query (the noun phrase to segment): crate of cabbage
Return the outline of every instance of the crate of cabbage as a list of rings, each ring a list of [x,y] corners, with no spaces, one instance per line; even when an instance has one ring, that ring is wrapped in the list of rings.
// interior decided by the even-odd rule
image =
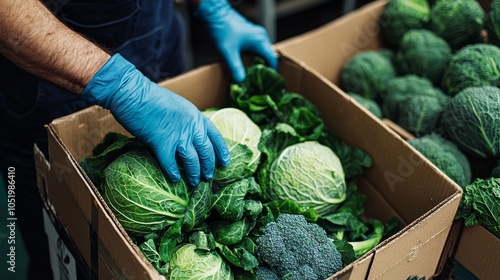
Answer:
[[[219,128],[231,150],[232,162],[228,168],[217,168],[214,179],[192,188],[181,182],[173,184],[165,179],[148,149],[124,130],[105,109],[93,107],[56,120],[48,125],[50,166],[42,177],[48,181],[40,185],[41,193],[79,251],[81,257],[93,274],[105,277],[148,279],[280,279],[373,278],[402,279],[411,275],[432,276],[462,194],[453,182],[437,173],[432,165],[393,132],[321,77],[290,60],[282,58],[278,73],[261,64],[249,65],[245,82],[239,85],[231,84],[222,63],[205,66],[160,84],[190,99]]]

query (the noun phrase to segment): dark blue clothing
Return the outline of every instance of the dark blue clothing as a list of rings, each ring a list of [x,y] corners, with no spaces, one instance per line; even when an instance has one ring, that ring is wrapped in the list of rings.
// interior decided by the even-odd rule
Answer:
[[[35,142],[47,156],[47,136],[44,125],[59,117],[70,114],[86,107],[90,104],[62,88],[30,74],[14,65],[4,57],[0,56],[0,122],[0,173],[5,174],[9,165],[16,168],[16,212],[18,224],[26,246],[33,259],[30,268],[30,279],[43,279],[43,272],[50,268],[42,217],[42,203],[36,187],[36,176],[33,155],[33,146]],[[156,81],[182,73],[185,69],[183,54],[184,28],[182,20],[175,10],[174,1],[155,0],[47,0],[46,4],[60,20],[66,23],[69,27],[114,53],[118,52],[152,80]]]

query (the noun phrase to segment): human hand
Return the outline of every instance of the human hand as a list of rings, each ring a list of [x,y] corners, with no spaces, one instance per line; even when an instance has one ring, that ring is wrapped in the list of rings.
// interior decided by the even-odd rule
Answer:
[[[246,74],[241,57],[241,51],[248,51],[253,53],[262,57],[270,67],[277,69],[278,60],[273,50],[270,40],[265,29],[259,25],[253,24],[232,8],[226,0],[202,0],[195,12],[196,16],[206,23],[207,28],[215,44],[229,68],[232,76],[235,82],[242,82],[245,78]]]
[[[120,55],[115,53],[95,75],[86,87],[81,97],[110,110],[119,123],[133,135],[148,144],[153,150],[160,165],[169,179],[175,182],[179,181],[181,177],[176,158],[176,153],[183,163],[188,183],[194,186],[199,184],[201,175],[205,179],[211,179],[214,173],[216,158],[222,166],[227,166],[230,161],[229,151],[221,134],[211,122],[191,103],[183,97],[164,88],[151,81]]]

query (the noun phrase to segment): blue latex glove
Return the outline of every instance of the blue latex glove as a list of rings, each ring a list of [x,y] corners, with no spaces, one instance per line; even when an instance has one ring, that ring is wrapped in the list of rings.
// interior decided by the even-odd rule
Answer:
[[[235,10],[230,5],[226,0],[202,0],[195,12],[195,16],[204,21],[209,32],[215,44],[229,68],[232,76],[235,82],[241,82],[245,79],[246,73],[241,58],[241,52],[251,52],[263,58],[270,67],[277,69],[278,62],[270,41],[266,31],[262,26],[251,23]]]
[[[108,109],[122,126],[133,135],[146,143],[151,147],[168,178],[175,182],[179,181],[181,177],[175,157],[176,153],[182,161],[185,168],[188,184],[195,186],[200,182],[200,172],[204,179],[211,179],[214,173],[216,156],[222,166],[227,166],[230,161],[229,151],[221,134],[211,122],[203,116],[196,106],[183,97],[164,88],[151,81],[120,55],[115,53],[95,75],[86,87],[82,94],[82,98]]]

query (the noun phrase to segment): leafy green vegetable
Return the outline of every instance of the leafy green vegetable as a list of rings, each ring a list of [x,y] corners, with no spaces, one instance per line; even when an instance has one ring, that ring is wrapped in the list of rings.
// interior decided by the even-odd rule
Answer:
[[[258,59],[250,66],[246,69],[247,73],[246,78],[242,84],[231,84],[230,91],[230,97],[234,107],[238,108],[248,114],[249,116],[255,123],[260,124],[268,120],[273,117],[278,109],[277,103],[281,97],[285,92],[285,81],[281,75],[275,70],[265,65],[262,60]]]
[[[258,279],[315,279],[319,280],[327,278],[342,268],[342,259],[341,255],[337,250],[332,240],[328,238],[325,231],[319,225],[312,223],[308,223],[302,215],[286,214],[281,214],[275,222],[269,222],[262,230],[264,234],[256,239],[257,249],[256,254],[260,264],[256,271]]]
[[[349,92],[348,95],[358,102],[361,105],[367,109],[378,118],[382,118],[382,111],[380,107],[377,102],[371,99],[365,97],[356,93]]]
[[[435,95],[423,95],[410,97],[403,101],[400,106],[399,118],[395,121],[403,128],[417,136],[425,135],[434,131],[440,124],[441,118],[444,111],[449,102],[449,97],[437,89],[434,89]]]
[[[490,9],[486,15],[484,23],[484,27],[487,33],[487,42],[496,46],[500,46],[500,28],[498,28],[500,25],[500,0],[493,0],[490,4]]]
[[[140,148],[146,149],[146,145],[134,138],[130,138],[122,134],[113,132],[108,132],[105,136],[101,143],[97,144],[93,151],[92,157],[86,157],[81,160],[80,165],[90,179],[99,191],[102,191],[101,184],[104,175],[102,172],[106,167],[118,157],[124,153],[133,149]]]
[[[231,162],[228,167],[216,169],[214,176],[214,183],[220,185],[225,185],[252,176],[258,167],[261,153],[258,147],[261,135],[261,129],[242,111],[236,108],[224,108],[211,113],[209,118],[212,122],[222,134],[229,149],[231,157]]]
[[[184,180],[174,183],[167,181],[153,156],[146,150],[132,150],[121,155],[104,169],[104,180],[102,186],[104,199],[126,231],[133,235],[141,235],[160,230],[182,218],[187,208],[189,197],[187,186]]]
[[[273,162],[269,169],[269,178],[264,196],[270,200],[276,200],[280,201],[288,199],[294,200],[300,205],[304,207],[310,207],[316,210],[320,216],[333,212],[337,205],[345,200],[346,194],[345,177],[341,162],[335,153],[329,148],[314,141],[308,141],[286,147]]]
[[[452,55],[452,50],[446,41],[431,31],[424,29],[413,29],[415,30],[410,30],[404,34],[400,45],[397,51],[396,58],[398,67],[404,74],[414,74],[431,80],[435,85],[439,85],[441,82],[442,76],[448,62]]]
[[[387,88],[382,97],[382,108],[384,115],[392,120],[396,120],[399,116],[401,109],[401,103],[409,97],[423,95],[436,95],[432,82],[428,79],[411,74],[391,78],[387,83]]]
[[[381,31],[382,36],[391,44],[398,45],[406,32],[411,29],[418,29],[426,26],[430,19],[430,8],[427,0],[389,0],[385,6],[380,18]]]
[[[445,39],[453,49],[458,49],[470,43],[478,42],[480,38],[480,33],[482,29],[485,15],[483,9],[477,1],[473,0],[436,0],[436,3],[432,6],[429,27],[429,29]]]
[[[385,115],[410,132],[418,136],[430,133],[439,126],[443,111],[451,99],[438,88],[433,86],[430,80],[413,74],[408,74],[391,79],[388,83],[388,87],[384,96],[382,107]]]
[[[500,48],[494,45],[478,43],[464,47],[455,53],[450,60],[443,74],[442,87],[449,95],[453,96],[465,89],[469,87],[486,86],[500,86]]]
[[[167,278],[172,280],[181,279],[195,279],[226,280],[233,279],[234,276],[229,266],[223,258],[214,250],[207,252],[204,250],[197,250],[197,246],[191,243],[187,243],[180,246],[174,253],[170,261],[167,274]]]
[[[496,87],[486,86],[481,87],[471,87],[464,90],[455,96],[443,113],[443,126],[447,134],[456,145],[465,152],[477,157],[484,158],[496,158],[500,156],[500,116],[500,89]]]
[[[486,179],[476,178],[473,182],[464,188],[463,197],[457,213],[457,218],[463,218],[465,226],[481,225],[500,238],[500,178],[492,178]]]
[[[408,143],[411,145],[434,164],[442,171],[454,181],[463,188],[471,182],[472,178],[470,163],[465,155],[458,149],[454,143],[437,134],[431,134],[409,140]]]
[[[341,71],[341,86],[344,91],[349,92],[354,92],[370,99],[377,99],[384,91],[387,85],[388,80],[396,76],[396,72],[391,58],[392,54],[388,55],[387,50],[370,51],[358,52],[345,63]]]

